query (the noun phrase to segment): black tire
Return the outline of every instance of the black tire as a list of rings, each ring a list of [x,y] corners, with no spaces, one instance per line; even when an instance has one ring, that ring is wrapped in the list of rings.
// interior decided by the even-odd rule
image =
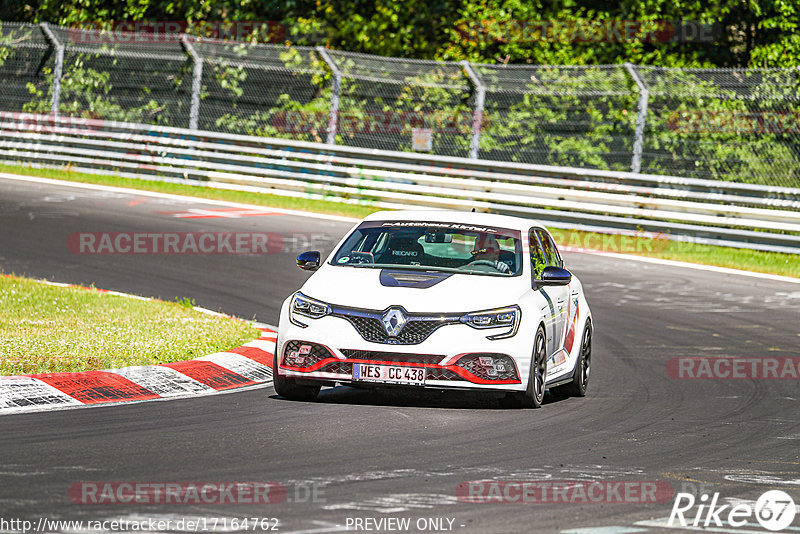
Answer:
[[[553,393],[562,396],[585,397],[591,370],[591,355],[592,333],[592,326],[591,321],[587,319],[582,340],[580,352],[577,359],[571,382],[553,389]]]
[[[278,361],[279,357],[278,350],[278,343],[276,340],[276,349],[274,354],[272,367],[273,383],[276,393],[281,396],[289,400],[306,401],[315,401],[322,386],[305,386],[298,385],[294,379],[283,377],[278,374]]]
[[[546,388],[546,376],[547,366],[546,341],[544,328],[540,326],[537,331],[533,347],[527,387],[525,392],[518,392],[508,393],[505,397],[500,399],[501,406],[511,408],[540,408],[543,402]]]

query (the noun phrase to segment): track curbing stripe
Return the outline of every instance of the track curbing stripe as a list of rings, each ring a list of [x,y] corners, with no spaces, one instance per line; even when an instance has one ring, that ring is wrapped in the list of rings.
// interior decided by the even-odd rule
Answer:
[[[9,377],[0,377],[0,413],[5,413],[9,411],[40,410],[76,406],[83,406],[81,402],[46,383],[29,376],[11,376]]]
[[[217,365],[246,378],[254,382],[264,382],[272,380],[272,372],[271,368],[255,360],[236,353],[226,352],[209,355],[197,360],[211,362]]]
[[[118,402],[157,399],[158,395],[118,374],[105,371],[88,371],[80,373],[48,373],[29,376],[47,384],[74,398],[84,404],[93,404],[111,402]]]
[[[245,386],[255,385],[256,382],[210,361],[194,360],[185,361],[163,364],[161,366],[171,368],[199,382],[209,386],[218,391],[230,389]]]

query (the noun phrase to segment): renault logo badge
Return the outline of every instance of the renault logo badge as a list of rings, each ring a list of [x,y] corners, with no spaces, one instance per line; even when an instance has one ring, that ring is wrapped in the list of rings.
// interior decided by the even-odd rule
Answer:
[[[382,317],[381,321],[387,334],[391,337],[395,337],[400,333],[407,321],[407,317],[403,310],[398,308],[390,308]]]

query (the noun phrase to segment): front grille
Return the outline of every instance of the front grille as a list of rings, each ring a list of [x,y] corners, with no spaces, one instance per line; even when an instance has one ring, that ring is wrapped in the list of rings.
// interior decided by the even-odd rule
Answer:
[[[419,344],[429,337],[434,331],[445,325],[459,322],[451,318],[419,319],[409,316],[408,321],[397,336],[388,336],[379,315],[369,316],[367,314],[351,315],[340,311],[332,315],[341,317],[349,321],[366,341],[384,344]]]
[[[456,381],[463,381],[466,380],[454,372],[448,369],[430,368],[426,368],[426,380]]]
[[[328,373],[341,374],[345,375],[352,376],[352,363],[342,362],[337,361],[325,365],[319,369],[319,372],[324,372]]]
[[[413,354],[375,351],[348,349],[340,349],[343,355],[349,359],[356,360],[361,360],[384,361],[396,363],[411,364],[438,364],[444,357],[443,355]]]

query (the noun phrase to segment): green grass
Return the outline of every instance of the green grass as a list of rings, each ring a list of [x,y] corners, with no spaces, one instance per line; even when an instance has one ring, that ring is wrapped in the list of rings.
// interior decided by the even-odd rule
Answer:
[[[603,234],[552,229],[559,245],[570,245],[651,257],[754,271],[796,277],[800,277],[800,259],[797,255],[729,248],[672,241],[616,236],[603,242]],[[262,206],[274,207],[361,218],[379,209],[373,207],[320,200],[288,197],[255,193],[224,190],[191,185],[166,183],[75,172],[65,169],[39,169],[30,167],[0,164],[0,171],[63,180],[123,187],[211,199],[231,201]]]
[[[73,287],[60,287],[25,278],[4,275],[0,277],[0,370],[2,376],[51,372],[72,372],[140,365],[151,365],[195,358],[237,347],[258,337],[261,332],[244,321],[208,315],[192,309],[190,298],[171,303],[157,300],[145,301]]]

